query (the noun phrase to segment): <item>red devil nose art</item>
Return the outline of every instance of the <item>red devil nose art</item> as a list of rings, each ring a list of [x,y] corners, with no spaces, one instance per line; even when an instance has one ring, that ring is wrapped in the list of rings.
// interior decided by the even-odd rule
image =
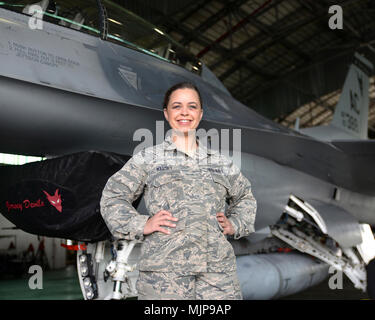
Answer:
[[[47,198],[47,199],[51,205],[55,207],[60,213],[62,212],[61,193],[59,196],[59,189],[56,189],[55,194],[51,196],[52,195],[48,194],[49,193],[43,190]]]

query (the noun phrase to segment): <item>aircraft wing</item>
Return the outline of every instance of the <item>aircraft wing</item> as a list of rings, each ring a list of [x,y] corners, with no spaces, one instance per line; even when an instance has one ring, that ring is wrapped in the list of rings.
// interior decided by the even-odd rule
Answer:
[[[375,162],[375,141],[364,140],[354,141],[344,141],[326,142],[303,135],[285,133],[277,132],[273,130],[263,130],[258,128],[244,127],[239,127],[223,124],[218,124],[216,128],[225,129],[241,129],[241,151],[257,155],[274,161],[281,165],[287,166],[298,170],[343,188],[356,192],[372,196],[375,196],[375,172],[372,167]],[[203,121],[202,126],[208,129],[216,126],[213,122],[206,124]]]
[[[375,176],[374,172],[375,156],[375,140],[360,140],[356,141],[350,140],[352,141],[333,141],[332,144],[343,152],[348,158],[347,168],[349,172],[351,181],[354,186],[356,186],[357,191],[360,192],[371,195],[375,195]]]
[[[366,160],[371,158],[375,156],[375,152],[374,145],[375,140],[359,140],[355,141],[351,140],[350,141],[344,140],[337,140],[335,141],[331,141],[331,144],[338,148],[347,154],[356,157],[363,159],[361,160]]]

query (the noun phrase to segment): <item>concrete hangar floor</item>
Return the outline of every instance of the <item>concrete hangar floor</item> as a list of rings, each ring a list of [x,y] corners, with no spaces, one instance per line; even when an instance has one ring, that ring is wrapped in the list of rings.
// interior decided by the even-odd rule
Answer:
[[[79,284],[76,267],[75,265],[69,265],[64,269],[45,271],[43,278],[43,289],[35,289],[33,290],[29,288],[29,280],[32,275],[28,274],[18,278],[9,277],[0,279],[0,300],[83,300]],[[368,299],[367,294],[355,289],[350,280],[345,276],[343,276],[342,289],[330,290],[328,283],[328,279],[317,285],[309,289],[294,295],[282,298],[281,300],[359,300]]]

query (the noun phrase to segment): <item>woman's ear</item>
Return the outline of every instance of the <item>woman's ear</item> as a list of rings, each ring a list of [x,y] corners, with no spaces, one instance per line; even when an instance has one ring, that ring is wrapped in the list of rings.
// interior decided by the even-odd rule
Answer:
[[[163,108],[165,118],[169,123],[169,119],[168,115],[167,108]]]

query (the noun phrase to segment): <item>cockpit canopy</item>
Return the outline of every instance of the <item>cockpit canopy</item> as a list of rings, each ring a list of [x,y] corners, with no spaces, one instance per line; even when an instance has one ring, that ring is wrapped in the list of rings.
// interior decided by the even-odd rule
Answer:
[[[108,0],[102,0],[102,6],[105,8],[106,14],[102,14],[100,9],[96,0],[44,0],[37,2],[31,0],[0,2],[0,8],[11,10],[20,13],[32,16],[38,19],[69,28],[95,36],[100,36],[102,33],[101,26],[105,24],[104,37],[105,40],[127,47],[183,67],[189,71],[200,75],[202,70],[202,64],[197,58],[168,36],[161,30],[120,6]]]

